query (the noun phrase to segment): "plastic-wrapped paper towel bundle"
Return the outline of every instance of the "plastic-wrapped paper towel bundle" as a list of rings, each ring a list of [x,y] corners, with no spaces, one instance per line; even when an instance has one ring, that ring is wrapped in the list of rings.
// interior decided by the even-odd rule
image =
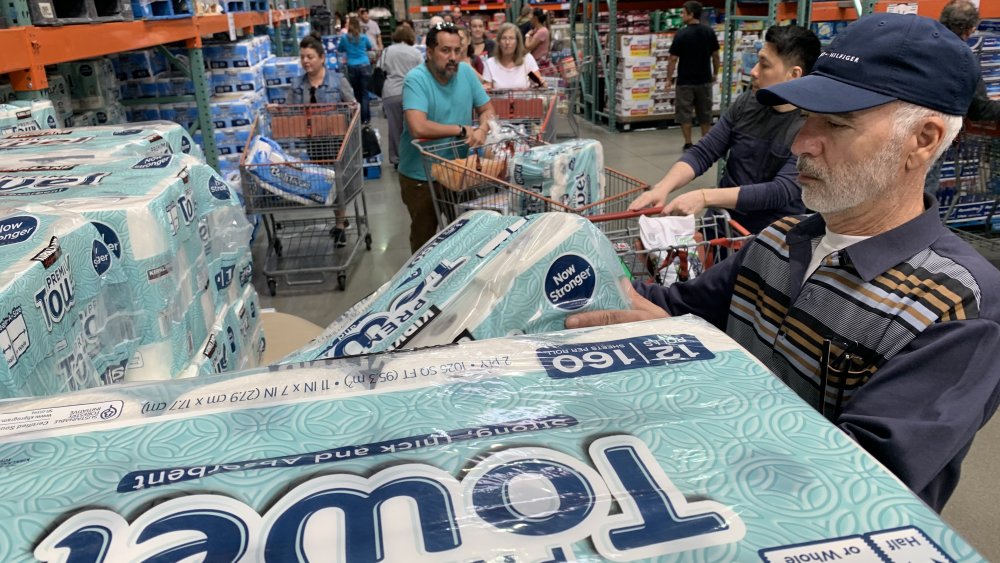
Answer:
[[[212,561],[633,561],[802,563],[820,561],[985,561],[979,554],[857,444],[813,410],[722,332],[691,316],[603,328],[498,339],[197,379],[93,390],[56,397],[0,404],[0,458],[10,460],[0,481],[0,560],[7,561],[103,561],[201,560]]]
[[[97,224],[88,221],[81,215],[40,205],[25,204],[18,206],[3,205],[0,209],[0,344],[7,362],[0,364],[0,398],[49,394],[76,390],[121,380],[121,370],[137,347],[136,312],[130,285],[126,283],[115,253],[116,247],[108,245]]]
[[[61,126],[61,121],[51,100],[38,100],[36,101],[11,101],[7,103],[0,103],[0,137],[4,137],[14,133],[55,129]]]
[[[603,148],[600,142],[592,139],[578,139],[551,145],[542,145],[513,155],[507,169],[509,181],[514,185],[531,191],[538,195],[556,202],[570,209],[577,209],[604,200],[606,178],[604,172]],[[514,214],[523,215],[540,211],[547,207],[538,198],[513,191],[510,210]]]
[[[561,328],[567,314],[588,310],[629,308],[621,285],[624,274],[608,240],[588,220],[565,213],[538,214],[527,218],[503,216],[487,211],[468,212],[432,239],[366,304],[348,311],[310,345],[290,355],[283,361],[305,361],[405,348],[412,348],[515,334],[529,334]]]
[[[290,158],[277,142],[262,136],[255,136],[249,146],[249,153],[244,160],[249,166],[245,169],[259,180],[260,186],[267,191],[289,201],[305,205],[313,204],[330,205],[336,199],[335,172],[328,167],[297,163],[295,159]],[[266,166],[273,163],[278,166]]]
[[[0,158],[6,165],[15,160],[30,162],[65,161],[73,158],[91,162],[97,157],[126,156],[130,155],[189,154],[203,160],[201,151],[184,128],[177,123],[166,121],[131,123],[127,126],[113,125],[19,133],[0,139]]]
[[[94,264],[101,263],[100,275],[120,281],[135,317],[135,344],[115,373],[126,380],[165,379],[184,373],[201,373],[201,369],[189,370],[191,363],[199,363],[205,342],[217,327],[220,313],[255,297],[251,283],[252,265],[248,245],[251,230],[234,191],[213,170],[195,157],[180,155],[110,157],[99,155],[86,158],[75,153],[67,159],[33,157],[51,156],[45,145],[18,149],[20,165],[0,167],[0,210],[42,204],[77,216],[96,229],[100,243],[94,243]],[[259,344],[242,346],[222,368],[229,369],[255,366]],[[95,152],[89,144],[107,138],[81,131],[61,131],[57,136],[87,139],[79,145],[79,153]],[[260,328],[252,323],[241,332],[248,344],[255,335],[244,333]],[[41,371],[42,375],[56,376],[54,371]]]

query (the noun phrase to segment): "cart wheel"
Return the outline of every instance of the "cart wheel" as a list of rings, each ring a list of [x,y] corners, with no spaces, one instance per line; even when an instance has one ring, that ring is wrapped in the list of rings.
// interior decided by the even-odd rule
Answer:
[[[273,278],[269,278],[268,277],[267,282],[268,289],[270,296],[274,297],[276,294],[276,282]]]
[[[347,276],[343,273],[338,275],[337,282],[339,291],[344,291],[346,288]]]
[[[373,240],[371,234],[366,234],[365,239],[366,249],[370,251],[372,247],[372,244]]]
[[[275,239],[274,244],[274,249],[278,257],[281,257],[283,252],[283,247],[282,243],[280,239]]]

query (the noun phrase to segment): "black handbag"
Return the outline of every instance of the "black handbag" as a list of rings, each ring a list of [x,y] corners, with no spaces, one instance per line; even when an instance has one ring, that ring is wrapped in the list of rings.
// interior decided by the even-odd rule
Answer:
[[[375,66],[372,73],[371,84],[371,91],[377,96],[382,97],[383,90],[387,75],[385,71],[380,66]]]

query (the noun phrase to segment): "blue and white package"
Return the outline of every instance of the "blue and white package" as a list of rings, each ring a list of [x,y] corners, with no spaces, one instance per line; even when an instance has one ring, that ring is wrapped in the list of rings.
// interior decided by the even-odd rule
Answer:
[[[299,59],[296,57],[271,57],[264,61],[263,72],[266,86],[270,87],[274,86],[291,85],[303,72]]]
[[[187,380],[106,388],[42,399],[0,403],[0,458],[11,460],[0,483],[0,558],[4,561],[523,561],[816,562],[985,561],[975,550],[857,444],[812,409],[723,333],[692,316],[619,326],[498,339]]]
[[[252,92],[264,89],[263,62],[252,67],[232,69],[218,69],[210,71],[210,79],[214,94],[221,94],[245,92]]]
[[[179,292],[186,273],[179,263],[179,256],[187,240],[200,241],[195,205],[194,187],[191,183],[189,169],[181,160],[196,162],[187,157],[145,157],[92,165],[65,165],[49,167],[36,166],[29,169],[6,168],[0,172],[3,183],[0,193],[0,205],[5,206],[39,203],[80,214],[97,226],[106,245],[114,256],[110,269],[121,268],[135,299],[136,308],[146,312],[138,330],[145,344],[172,338],[171,329],[182,321],[184,310],[183,295]]]
[[[244,162],[249,165],[245,169],[258,180],[261,187],[270,193],[293,202],[305,205],[314,204],[329,205],[336,199],[335,180],[335,171],[327,167],[298,163],[298,159],[292,159],[277,142],[262,136],[255,136],[249,146],[249,154],[245,155]],[[279,166],[266,166],[274,163]]]
[[[230,128],[247,127],[251,125],[256,115],[263,109],[264,103],[263,96],[255,96],[244,94],[227,94],[213,97],[210,104],[214,128]]]
[[[233,43],[205,44],[203,48],[203,54],[209,69],[231,69],[252,67],[263,61],[259,47],[259,43],[254,39],[245,39]]]
[[[534,147],[527,151],[514,154],[507,168],[510,183],[558,203],[571,211],[604,200],[606,180],[604,170],[603,148],[600,142],[592,139],[577,139],[556,144]],[[548,208],[544,201],[532,196],[511,191],[511,213],[524,215]]]
[[[0,207],[0,345],[6,361],[0,365],[0,398],[50,394],[76,390],[115,381],[106,372],[112,357],[126,361],[138,343],[135,333],[135,306],[120,268],[111,272],[116,259],[95,225],[81,216],[38,205]]]
[[[73,111],[84,111],[105,106],[108,102],[117,100],[120,96],[119,86],[115,70],[111,60],[104,58],[99,58],[62,63],[57,67],[60,74],[68,79],[72,101]]]
[[[13,101],[6,103],[0,103],[0,138],[22,132],[26,132],[58,129],[61,121],[51,100],[37,100],[35,101]]]
[[[55,73],[48,73],[47,77],[48,83],[48,97],[52,101],[57,116],[64,121],[66,117],[72,114],[72,103],[67,79],[63,76]]]
[[[474,211],[463,215],[420,249],[365,307],[350,310],[310,344],[282,361],[307,361],[405,348],[430,346],[516,334],[532,334],[561,328],[568,315],[583,311],[630,308],[630,304],[623,292],[624,273],[608,239],[586,219],[566,213],[548,213],[525,217],[511,217],[485,211]]]
[[[292,87],[289,84],[284,86],[270,86],[266,88],[266,91],[268,102],[272,104],[279,104],[283,105],[291,102]]]
[[[189,134],[177,123],[165,121],[125,124],[19,133],[0,139],[0,157],[6,162],[62,163],[71,160],[94,162],[94,157],[139,156],[175,154],[194,154],[197,158],[202,156]]]

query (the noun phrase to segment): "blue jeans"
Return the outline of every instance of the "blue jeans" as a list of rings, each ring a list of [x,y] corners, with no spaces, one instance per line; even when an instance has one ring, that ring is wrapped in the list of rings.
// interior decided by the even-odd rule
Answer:
[[[368,95],[368,91],[372,73],[372,69],[371,65],[348,65],[348,80],[352,87],[355,98],[360,104],[361,110],[361,120],[364,124],[370,122],[370,113]]]

